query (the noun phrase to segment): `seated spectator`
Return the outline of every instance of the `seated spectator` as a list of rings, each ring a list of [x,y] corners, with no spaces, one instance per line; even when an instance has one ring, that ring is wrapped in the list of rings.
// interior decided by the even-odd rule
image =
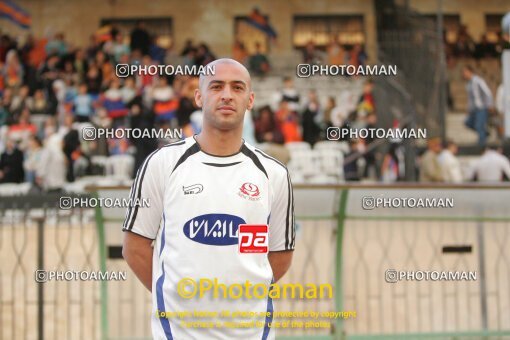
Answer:
[[[24,69],[22,64],[19,59],[16,49],[11,49],[6,55],[5,63],[4,67],[0,69],[3,76],[4,86],[7,88],[12,88],[16,89],[22,85],[24,73]]]
[[[77,122],[90,122],[90,117],[93,113],[93,101],[92,96],[88,94],[88,90],[86,84],[81,84],[79,87],[79,91],[78,95],[74,99],[74,113]]]
[[[349,57],[348,58],[348,64],[356,66],[365,65],[367,61],[368,57],[362,45],[358,44],[355,44],[348,53]]]
[[[180,53],[180,56],[184,57],[184,56],[188,55],[190,51],[195,49],[192,39],[187,39],[185,42],[184,47]]]
[[[118,78],[115,78],[111,83],[110,87],[105,91],[102,103],[105,109],[107,110],[109,117],[113,119],[113,120],[120,119],[126,116],[128,112],[128,109],[123,101],[122,95],[122,91],[120,89],[120,82]]]
[[[28,144],[30,136],[36,135],[37,131],[37,127],[30,122],[30,113],[28,109],[24,109],[19,118],[17,122],[9,126],[9,134],[13,140],[19,143],[18,145],[21,150],[25,150]]]
[[[255,135],[257,143],[270,143],[283,144],[284,140],[283,135],[275,118],[274,114],[271,110],[269,106],[265,106],[260,109],[259,114],[255,122]]]
[[[262,48],[258,41],[255,45],[255,53],[249,57],[249,68],[251,72],[255,75],[262,76],[266,74],[270,71],[270,65],[266,55],[262,53]]]
[[[159,38],[158,35],[153,35],[151,38],[151,42],[149,50],[149,54],[152,60],[153,60],[162,66],[165,62],[166,54],[167,54],[167,50],[159,45],[158,42]]]
[[[130,38],[130,50],[133,51],[138,50],[142,55],[146,55],[149,53],[150,41],[150,36],[146,29],[143,21],[137,21],[135,28],[131,31]]]
[[[103,82],[101,74],[98,68],[95,63],[90,63],[88,71],[85,77],[85,83],[88,89],[88,93],[92,95],[95,100],[99,94],[101,90],[102,82]]]
[[[46,46],[46,54],[50,55],[51,54],[58,54],[59,56],[63,56],[67,54],[68,51],[67,44],[65,41],[64,34],[62,33],[57,33],[53,38],[49,40]]]
[[[23,152],[19,150],[12,138],[8,138],[5,151],[0,155],[0,183],[21,183],[24,181],[23,156]]]
[[[100,49],[96,54],[95,61],[97,66],[100,71],[102,79],[101,87],[105,88],[109,86],[111,81],[117,78],[115,74],[114,69],[109,57]]]
[[[457,36],[457,40],[454,46],[454,55],[459,58],[468,58],[472,57],[475,51],[475,44],[473,39],[468,32],[467,25],[462,25],[459,29]]]
[[[345,60],[346,56],[344,48],[341,46],[335,38],[333,38],[330,44],[327,49],[328,59],[329,65],[341,65],[345,64]]]
[[[75,178],[74,167],[74,162],[76,158],[72,156],[77,154],[74,153],[80,148],[80,138],[79,133],[73,126],[74,121],[74,117],[70,115],[65,116],[64,125],[60,134],[63,138],[62,137],[63,144],[62,148],[67,160],[67,173],[66,178],[68,182],[74,182]]]
[[[152,89],[151,94],[151,98],[153,102],[153,110],[156,116],[156,121],[173,121],[176,117],[176,111],[178,108],[178,101],[175,97],[172,87],[168,85],[166,77],[160,77],[156,86]]]
[[[318,141],[320,133],[320,129],[318,124],[322,116],[320,109],[320,105],[318,100],[317,95],[315,90],[311,90],[308,95],[308,102],[303,112],[301,120],[302,122],[303,140],[307,142],[312,146]]]
[[[496,48],[494,44],[489,42],[486,34],[482,34],[480,41],[475,47],[475,52],[474,54],[475,58],[479,59],[484,58],[490,58],[497,57]]]
[[[364,144],[367,150],[364,155],[365,162],[364,177],[367,178],[371,177],[371,170],[375,171],[375,178],[380,178],[380,170],[377,164],[378,158],[380,157],[377,149],[370,145],[376,140],[372,136],[368,136],[364,140]],[[369,114],[366,118],[366,129],[373,129],[377,128],[377,116],[374,114]]]
[[[195,101],[194,96],[195,89],[199,88],[198,87],[198,77],[191,77],[183,81],[180,91],[179,101],[177,111],[176,109],[176,114],[178,125],[183,131],[184,136],[191,136],[194,134],[199,133],[200,129],[191,121],[191,116],[198,108]]]
[[[322,63],[322,59],[320,56],[318,51],[316,50],[315,45],[313,41],[309,41],[306,45],[303,51],[303,63],[308,64],[318,64]]]
[[[300,107],[300,95],[294,86],[293,78],[289,77],[285,77],[283,80],[283,89],[279,92],[275,93],[272,100],[273,104],[272,106],[273,110],[277,110],[280,103],[284,101],[288,102],[289,108],[293,111],[298,111]]]
[[[439,155],[438,159],[441,167],[443,171],[443,177],[445,182],[452,183],[462,183],[463,179],[460,162],[456,157],[458,150],[458,146],[452,141],[447,141],[442,152]]]
[[[63,151],[63,143],[62,138],[59,134],[53,133],[44,141],[44,146],[41,155],[39,166],[36,171],[36,183],[47,192],[57,192],[61,191],[66,182],[67,164],[66,157]]]
[[[360,97],[358,101],[358,106],[357,110],[359,115],[363,117],[367,115],[375,112],[375,102],[373,92],[374,82],[370,79],[365,82],[363,88],[363,92]]]
[[[209,48],[205,43],[201,43],[198,47],[196,52],[195,61],[195,65],[200,66],[204,66],[216,59],[215,55],[211,52]]]
[[[247,64],[249,55],[243,43],[240,41],[236,39],[234,43],[232,54],[232,59],[236,60],[243,64]]]
[[[349,151],[345,156],[347,160],[344,164],[344,177],[346,181],[360,181],[360,176],[358,166],[358,158],[362,156],[359,148],[360,144],[358,140],[351,140],[349,143]]]
[[[333,126],[332,119],[332,114],[333,110],[336,106],[336,102],[335,97],[331,96],[329,96],[327,101],[326,108],[325,106],[322,124],[322,127],[325,131],[328,128]]]
[[[78,79],[76,83],[78,83],[83,82],[86,74],[88,70],[88,61],[86,60],[85,53],[82,49],[77,49],[74,55],[74,57],[73,66],[76,71],[78,75]]]
[[[428,141],[428,148],[421,158],[420,173],[420,182],[440,182],[444,181],[443,169],[441,167],[438,157],[440,153],[442,148],[441,143],[439,138],[433,138]]]
[[[127,78],[126,78],[123,85],[121,89],[121,93],[122,101],[123,101],[125,105],[129,106],[135,99],[138,95],[138,92],[136,87],[135,80],[133,77],[129,77]]]
[[[28,147],[25,153],[25,159],[23,165],[25,172],[25,180],[30,183],[35,184],[36,182],[36,171],[40,168],[41,164],[40,165],[42,154],[42,143],[39,138],[35,136],[31,136],[29,142]]]
[[[152,86],[158,81],[158,77],[156,75],[146,72],[138,76],[141,81],[141,87],[144,88]],[[148,67],[154,64],[154,63],[150,57],[150,56],[146,55],[142,57],[142,61],[141,64]]]
[[[8,88],[4,90],[2,99],[0,97],[1,102],[1,106],[6,124],[11,124],[16,121],[17,116],[16,118],[13,114],[12,116],[11,110],[13,98],[13,93],[12,89]]]
[[[350,113],[356,108],[356,99],[353,94],[349,91],[343,91],[340,96],[340,98],[337,102],[337,106],[331,111],[331,121],[335,127],[341,127],[347,124]]]
[[[140,129],[141,131],[150,129],[154,127],[154,116],[150,110],[143,110],[143,107],[139,103],[135,103],[130,107],[129,123],[130,127]],[[135,158],[134,170],[133,174],[136,174],[136,172],[148,155],[152,153],[157,148],[158,144],[156,139],[148,138],[132,138],[131,143],[136,147]]]
[[[129,46],[124,42],[124,37],[122,33],[118,31],[116,31],[111,41],[109,41],[103,46],[103,50],[112,58],[115,63],[119,63],[122,55],[130,54]]]
[[[500,152],[497,151],[497,147],[486,147],[484,152],[479,159],[474,162],[469,170],[468,179],[480,182],[501,182],[506,179],[507,181],[510,180],[510,160]]]
[[[301,133],[299,127],[299,122],[297,114],[295,111],[290,110],[288,103],[286,101],[282,101],[280,105],[279,109],[276,114],[276,117],[284,138],[284,143],[302,141]]]
[[[383,183],[393,183],[399,181],[401,178],[400,164],[402,163],[402,156],[399,145],[396,143],[391,143],[390,148],[383,158],[381,169],[381,179]]]
[[[34,94],[33,100],[31,105],[30,106],[30,110],[31,114],[48,114],[48,110],[47,106],[48,106],[45,94],[43,90],[41,89],[37,89]]]
[[[29,108],[31,100],[29,96],[29,87],[25,85],[20,88],[17,95],[13,98],[10,106],[10,110],[11,114],[15,117],[19,116],[21,113],[25,108]]]
[[[59,78],[63,80],[67,83],[71,83],[75,84],[79,82],[80,78],[79,74],[76,71],[73,64],[72,60],[66,60],[64,64],[64,68],[62,72],[60,73]]]

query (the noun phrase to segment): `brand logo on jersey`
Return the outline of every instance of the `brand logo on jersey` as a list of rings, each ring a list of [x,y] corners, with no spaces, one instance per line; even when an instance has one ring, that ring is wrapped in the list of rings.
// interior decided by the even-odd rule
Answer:
[[[240,187],[238,195],[244,198],[249,200],[256,201],[260,199],[260,191],[257,185],[250,183],[246,182],[248,183],[245,183]]]
[[[196,184],[188,186],[183,186],[183,189],[184,195],[197,194],[202,192],[203,190],[203,185],[199,184]]]
[[[255,225],[243,224],[239,226],[239,253],[268,253],[268,225]]]
[[[226,214],[208,214],[198,216],[186,222],[183,228],[183,232],[189,239],[202,244],[219,246],[232,245],[238,244],[238,225],[247,223],[243,219],[237,216]]]

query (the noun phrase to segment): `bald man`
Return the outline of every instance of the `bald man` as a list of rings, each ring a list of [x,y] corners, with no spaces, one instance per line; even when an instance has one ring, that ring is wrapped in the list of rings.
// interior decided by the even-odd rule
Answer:
[[[154,339],[273,339],[275,330],[271,329],[273,302],[268,293],[269,286],[280,279],[290,267],[295,242],[294,211],[292,187],[287,169],[281,163],[242,140],[244,113],[253,107],[254,100],[249,73],[243,65],[231,59],[218,59],[207,66],[214,66],[214,75],[201,75],[195,94],[196,103],[203,110],[203,127],[201,133],[161,148],[150,155],[139,170],[131,190],[131,198],[150,199],[150,207],[133,207],[128,210],[123,227],[124,235],[123,255],[132,270],[153,295],[152,330]],[[213,313],[204,319],[194,314],[181,320],[172,312],[203,311]],[[237,311],[257,313],[252,319],[221,316],[222,312],[233,313]],[[243,322],[245,327],[232,327]]]

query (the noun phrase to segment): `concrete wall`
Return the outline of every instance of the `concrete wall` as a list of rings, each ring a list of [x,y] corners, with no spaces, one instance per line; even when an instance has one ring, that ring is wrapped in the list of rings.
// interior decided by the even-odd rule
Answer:
[[[183,1],[173,0],[155,0],[148,2],[129,0],[95,0],[81,1],[51,0],[42,1],[26,0],[19,0],[18,3],[32,14],[33,22],[33,30],[39,36],[49,30],[66,32],[66,39],[80,45],[87,44],[89,35],[97,29],[101,18],[151,17],[169,16],[173,18],[175,44],[177,51],[181,49],[186,39],[191,37],[196,41],[203,41],[209,44],[215,53],[219,55],[230,54],[234,37],[234,17],[248,15],[256,5],[264,15],[268,15],[271,23],[279,36],[277,43],[271,47],[271,53],[290,51],[292,47],[292,19],[294,15],[301,14],[313,15],[352,14],[364,15],[365,31],[368,51],[375,51],[375,17],[371,0],[346,0],[338,1],[328,0],[308,1],[304,0],[284,1],[258,0],[234,1],[214,0],[210,1],[192,0]],[[7,22],[1,30],[17,33],[21,32]]]
[[[196,41],[203,41],[209,44],[218,56],[230,54],[234,35],[234,17],[248,15],[254,6],[258,7],[263,14],[269,15],[270,21],[280,37],[271,48],[271,53],[278,53],[290,51],[292,47],[292,20],[294,15],[305,15],[359,14],[363,15],[368,53],[371,57],[375,55],[376,42],[375,16],[372,0],[319,0],[315,1],[299,0],[280,1],[268,0],[247,0],[243,1],[225,0],[212,0],[208,1],[194,0],[181,1],[177,0],[154,0],[147,2],[131,0],[92,0],[84,1],[50,0],[40,1],[28,0],[15,1],[33,15],[33,31],[38,35],[42,35],[49,31],[55,32],[64,31],[68,40],[78,45],[85,45],[90,34],[97,29],[102,18],[155,17],[168,16],[173,17],[175,46],[177,50],[181,49],[186,39],[192,37]],[[510,11],[510,0],[449,0],[443,1],[443,9],[445,13],[460,14],[462,22],[468,25],[471,33],[476,40],[485,30],[485,14],[504,13]],[[437,0],[410,0],[411,6],[426,14],[434,14],[437,8]],[[11,33],[25,33],[7,21],[1,20],[0,30]]]

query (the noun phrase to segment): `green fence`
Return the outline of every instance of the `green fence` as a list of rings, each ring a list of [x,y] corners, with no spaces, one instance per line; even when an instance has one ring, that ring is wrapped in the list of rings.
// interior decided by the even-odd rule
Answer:
[[[281,283],[331,283],[334,288],[334,299],[283,299],[274,303],[277,311],[356,311],[356,317],[323,320],[331,324],[326,328],[297,328],[277,330],[278,339],[510,339],[510,212],[507,207],[510,187],[490,186],[301,186],[295,185],[295,207],[297,224],[296,247],[293,264]],[[85,339],[147,339],[151,337],[150,325],[151,297],[130,271],[120,256],[122,209],[74,209],[63,211],[57,208],[57,197],[27,197],[0,197],[0,254],[3,260],[0,269],[0,339],[62,338]],[[34,283],[34,273],[36,269],[57,270],[92,270],[127,271],[127,281],[71,282]],[[387,270],[476,272],[476,280],[454,282],[450,281],[404,280],[395,283],[386,281]],[[453,207],[426,208],[418,207],[371,207],[375,199],[410,204],[410,199],[451,199]],[[93,194],[101,197],[128,197],[128,188],[96,188]]]

